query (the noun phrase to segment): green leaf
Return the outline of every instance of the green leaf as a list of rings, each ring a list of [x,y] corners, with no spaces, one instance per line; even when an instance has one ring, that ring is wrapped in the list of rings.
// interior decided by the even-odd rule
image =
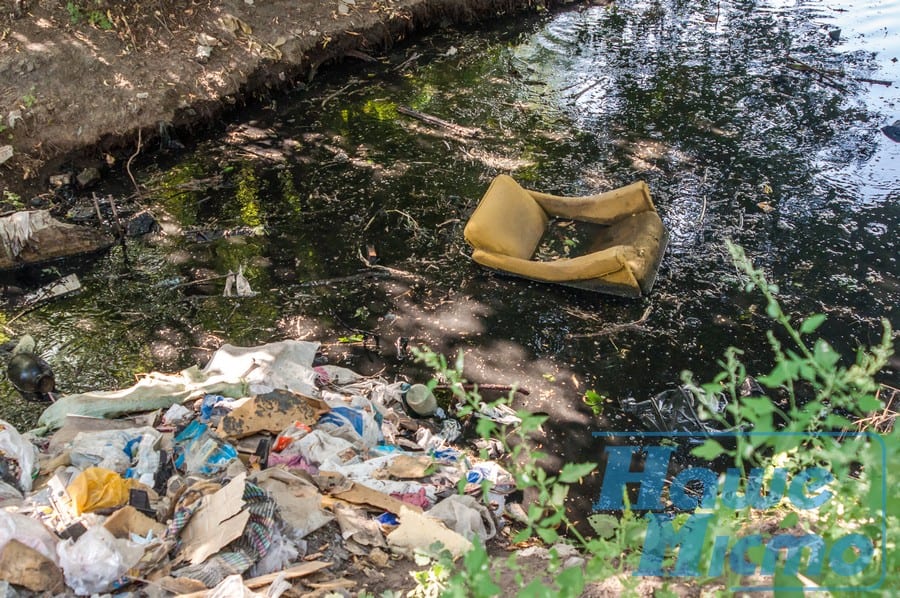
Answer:
[[[779,529],[785,529],[792,528],[798,524],[799,520],[799,515],[795,512],[791,512],[783,518],[779,525]]]
[[[524,529],[517,533],[513,538],[513,543],[518,543],[523,542],[531,538],[532,532],[531,527]]]
[[[564,570],[556,576],[556,583],[561,591],[556,595],[562,598],[574,598],[580,596],[584,589],[584,575],[581,567],[571,567]]]
[[[882,402],[871,395],[866,394],[866,395],[861,396],[858,402],[858,408],[863,412],[869,412],[883,409],[883,405]]]
[[[551,595],[549,589],[541,581],[539,578],[533,580],[516,594],[518,598],[544,598],[549,595]]]
[[[487,418],[479,418],[476,424],[476,432],[480,438],[486,439],[490,438],[492,434],[497,428],[497,423]]]
[[[822,339],[818,339],[815,344],[813,353],[815,361],[826,368],[831,368],[840,360],[840,354],[833,349],[829,343]]]
[[[604,539],[610,539],[614,537],[615,533],[619,526],[619,522],[617,518],[607,514],[598,513],[588,517],[588,522],[597,535]]]
[[[716,441],[708,438],[703,445],[695,448],[691,451],[693,455],[708,460],[712,460],[727,451]]]
[[[774,407],[771,401],[768,397],[747,397],[742,400],[743,406],[751,411],[755,414],[762,415],[774,413]]]
[[[558,540],[559,536],[555,530],[551,528],[537,528],[536,531],[538,535],[545,543],[549,544],[553,544]]]
[[[770,388],[776,388],[788,381],[793,379],[799,369],[799,365],[794,362],[788,361],[781,361],[775,367],[770,374],[763,376],[757,378],[758,382]]]
[[[854,423],[845,417],[844,417],[834,413],[829,413],[825,419],[825,426],[829,429],[835,429],[848,428]],[[860,408],[862,405],[862,401],[860,401]]]
[[[827,316],[823,314],[815,314],[805,319],[800,328],[800,334],[808,334],[813,332],[821,326],[827,318]]]
[[[582,463],[578,464],[572,463],[566,463],[559,474],[559,482],[571,484],[577,482],[582,478],[586,476],[597,468],[597,463]]]

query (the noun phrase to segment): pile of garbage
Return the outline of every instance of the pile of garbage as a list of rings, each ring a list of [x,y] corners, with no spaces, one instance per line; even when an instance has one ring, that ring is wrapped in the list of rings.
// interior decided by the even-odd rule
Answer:
[[[479,461],[458,448],[461,425],[438,407],[429,387],[360,376],[347,368],[314,364],[318,343],[289,340],[248,348],[223,345],[202,370],[194,366],[176,375],[150,373],[131,388],[63,396],[41,414],[38,429],[24,434],[0,420],[0,581],[29,591],[86,595],[109,592],[141,592],[145,595],[276,596],[292,587],[293,580],[330,569],[332,580],[349,560],[363,556],[377,567],[439,542],[455,556],[467,551],[475,537],[487,542],[502,524],[506,495],[515,488],[508,473],[494,461]],[[493,408],[478,415],[510,422],[514,414]],[[492,481],[489,508],[480,498],[483,479]],[[310,541],[329,528],[338,543]],[[472,493],[460,494],[457,486],[464,486]]]

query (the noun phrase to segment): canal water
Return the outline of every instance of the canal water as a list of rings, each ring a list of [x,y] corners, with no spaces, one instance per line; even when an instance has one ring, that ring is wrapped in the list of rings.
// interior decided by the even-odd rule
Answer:
[[[61,264],[39,274],[46,278],[77,271],[83,292],[18,315],[16,307],[6,309],[10,334],[32,333],[64,392],[128,386],[141,371],[174,371],[204,360],[219,343],[255,344],[288,337],[322,341],[325,358],[363,372],[419,380],[428,375],[399,349],[425,344],[449,354],[465,351],[467,377],[481,383],[518,384],[530,392],[520,403],[549,415],[547,445],[559,459],[595,459],[591,430],[622,429],[617,399],[643,400],[678,384],[683,369],[709,380],[727,346],[740,347],[751,372],[765,372],[773,366],[765,332],[771,328],[758,295],[747,294],[724,246],[732,238],[778,286],[784,308],[799,319],[811,313],[828,314],[820,334],[850,359],[857,348],[880,339],[882,317],[899,326],[900,145],[881,130],[900,118],[900,1],[728,1],[701,2],[621,0],[611,7],[587,6],[467,31],[443,30],[365,61],[354,58],[322,71],[290,93],[266,99],[199,139],[174,132],[184,149],[162,148],[134,167],[144,201],[167,225],[168,234],[133,241],[85,264]],[[461,230],[491,179],[499,173],[510,173],[525,186],[560,195],[590,194],[644,179],[671,237],[655,288],[646,300],[629,300],[493,275],[471,263]],[[4,380],[2,416],[27,427],[40,409],[21,401]],[[576,253],[582,241],[569,227],[555,225],[543,250]],[[226,273],[241,269],[256,294],[251,297],[222,297]],[[599,418],[580,399],[587,388],[611,398]],[[442,128],[408,115],[404,107],[456,124]],[[129,180],[112,181],[104,193],[131,194]],[[883,381],[897,384],[896,360]]]

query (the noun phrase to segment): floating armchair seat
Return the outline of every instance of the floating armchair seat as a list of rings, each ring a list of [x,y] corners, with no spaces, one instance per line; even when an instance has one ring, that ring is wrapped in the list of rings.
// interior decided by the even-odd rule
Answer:
[[[525,189],[509,176],[501,175],[494,179],[466,226],[464,236],[473,249],[472,259],[486,268],[538,281],[560,284],[628,297],[638,297],[649,294],[655,281],[660,262],[668,241],[668,235],[651,199],[647,185],[643,181],[600,194],[582,197],[560,197]],[[582,255],[546,261],[535,261],[533,257],[552,217],[603,225],[589,242],[590,250]]]

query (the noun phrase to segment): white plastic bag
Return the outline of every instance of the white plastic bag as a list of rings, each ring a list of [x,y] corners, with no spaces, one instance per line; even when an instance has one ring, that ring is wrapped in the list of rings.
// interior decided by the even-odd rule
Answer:
[[[117,539],[101,524],[88,529],[75,543],[70,540],[59,543],[56,548],[67,585],[78,595],[86,595],[105,592],[111,589],[112,585],[140,560],[144,551],[143,547],[124,539]]]
[[[384,440],[380,426],[372,412],[360,407],[342,405],[340,406],[332,406],[332,410],[323,416],[317,424],[316,428],[324,431],[335,437],[339,437],[349,441],[361,449],[369,449],[374,447]]]
[[[315,429],[295,442],[301,456],[311,463],[317,466],[330,466],[345,463],[356,463],[361,460],[350,441],[333,436],[324,431]]]
[[[15,460],[19,467],[19,488],[26,493],[31,491],[33,476],[36,472],[36,463],[38,455],[37,448],[21,436],[14,426],[3,420],[0,420],[0,452],[3,456]]]
[[[427,515],[443,521],[447,526],[471,541],[477,536],[481,537],[482,544],[496,535],[496,529],[493,518],[486,506],[472,496],[455,494],[447,497],[438,503],[428,511]]]
[[[16,540],[29,547],[51,560],[55,564],[59,564],[56,551],[57,539],[42,523],[30,517],[16,513],[10,513],[0,508],[0,552],[10,540]]]
[[[145,427],[116,430],[106,430],[94,432],[79,432],[72,441],[69,449],[71,464],[82,470],[94,466],[114,471],[123,475],[132,463],[132,455],[125,450],[133,443],[137,443],[145,436],[151,436],[155,445],[161,435],[158,431],[151,427]]]

